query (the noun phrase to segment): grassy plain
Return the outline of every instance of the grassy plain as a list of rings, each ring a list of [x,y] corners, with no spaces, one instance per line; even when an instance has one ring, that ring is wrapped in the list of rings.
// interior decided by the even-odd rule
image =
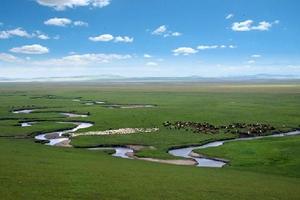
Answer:
[[[234,169],[252,171],[260,172],[265,173],[277,174],[287,176],[300,178],[300,168],[299,170],[300,162],[300,136],[293,136],[295,137],[275,138],[268,138],[257,140],[250,141],[230,142],[224,144],[226,145],[216,148],[211,148],[200,150],[196,150],[196,152],[208,155],[214,157],[214,156],[228,159],[231,161],[227,167]]]
[[[71,128],[69,124],[59,124],[54,121],[93,121],[94,126],[81,131],[89,131],[131,127],[160,127],[159,133],[137,134],[122,136],[81,136],[73,139],[72,144],[76,146],[93,146],[109,144],[141,144],[155,146],[154,150],[147,149],[139,152],[139,156],[146,156],[162,158],[171,158],[166,152],[168,148],[181,145],[200,144],[208,141],[222,139],[236,136],[231,134],[203,134],[163,129],[162,123],[167,120],[207,122],[218,125],[235,122],[258,123],[268,123],[280,129],[287,127],[299,128],[300,118],[300,87],[299,83],[257,84],[113,84],[81,83],[58,83],[42,84],[0,84],[0,137],[0,149],[0,193],[4,199],[299,199],[300,177],[299,179],[300,163],[294,157],[299,154],[299,137],[284,138],[274,141],[264,140],[242,145],[232,143],[219,148],[204,150],[207,154],[223,156],[232,160],[231,165],[221,169],[211,169],[153,163],[143,161],[114,158],[103,152],[91,152],[83,149],[69,148],[56,148],[34,143],[32,137],[40,132]],[[71,100],[80,97],[84,101],[105,101],[109,103],[128,104],[156,104],[156,108],[122,109],[113,109],[105,108],[100,105],[86,105]],[[40,108],[40,111],[29,114],[13,114],[10,110],[30,107]],[[57,112],[91,113],[88,118],[66,118]],[[37,120],[47,120],[28,128],[18,126],[20,121],[34,121]],[[250,156],[251,162],[242,158],[250,150],[258,150]],[[275,166],[271,162],[261,167],[261,163],[275,160]],[[282,169],[278,163],[288,161]],[[21,139],[12,138],[19,135],[28,137]],[[288,154],[288,159],[283,158]]]

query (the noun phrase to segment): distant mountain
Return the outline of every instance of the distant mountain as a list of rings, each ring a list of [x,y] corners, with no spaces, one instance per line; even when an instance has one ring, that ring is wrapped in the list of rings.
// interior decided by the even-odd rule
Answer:
[[[276,75],[270,74],[258,74],[254,75],[242,76],[230,77],[233,78],[245,80],[250,79],[250,80],[253,79],[262,79],[260,80],[267,79],[300,79],[300,76],[292,75],[278,75],[274,74]]]
[[[118,79],[122,79],[123,77],[116,75],[98,75],[96,76],[77,76],[59,77],[45,77],[27,78],[10,78],[0,77],[0,82],[57,82],[74,81],[84,81],[103,80],[109,80]]]
[[[273,81],[271,80],[278,81],[291,81],[300,80],[300,76],[292,75],[282,75],[260,74],[244,76],[238,76],[216,77],[204,77],[198,76],[176,77],[123,77],[118,75],[102,74],[104,75],[86,76],[80,76],[58,77],[48,77],[26,78],[12,78],[0,77],[0,82],[232,82],[255,81]]]

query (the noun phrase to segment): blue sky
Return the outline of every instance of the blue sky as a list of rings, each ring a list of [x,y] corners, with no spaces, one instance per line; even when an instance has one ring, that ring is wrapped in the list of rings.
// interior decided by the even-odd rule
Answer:
[[[293,75],[300,76],[300,12],[300,1],[293,0],[190,0],[55,0],[2,0],[0,10],[0,77],[21,78],[63,76],[100,75],[105,74],[131,77],[152,76],[186,76],[197,75],[207,77],[238,76],[260,74]]]

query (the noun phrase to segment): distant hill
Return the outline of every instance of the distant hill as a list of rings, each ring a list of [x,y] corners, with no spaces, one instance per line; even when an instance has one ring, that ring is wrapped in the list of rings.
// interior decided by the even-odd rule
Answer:
[[[243,81],[250,82],[263,82],[268,81],[266,82],[275,81],[300,81],[300,77],[291,75],[280,75],[260,74],[244,76],[239,76],[217,77],[204,77],[198,76],[176,77],[124,77],[116,75],[111,75],[103,74],[105,75],[85,76],[80,76],[58,77],[48,77],[26,78],[14,78],[0,77],[0,82],[245,82]]]

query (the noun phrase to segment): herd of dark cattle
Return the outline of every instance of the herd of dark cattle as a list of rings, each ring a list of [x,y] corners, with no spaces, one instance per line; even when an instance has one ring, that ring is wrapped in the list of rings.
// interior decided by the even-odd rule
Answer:
[[[195,133],[234,133],[238,134],[242,136],[255,136],[264,135],[270,132],[276,131],[274,127],[268,124],[256,123],[248,123],[250,124],[242,123],[233,123],[228,125],[224,125],[216,126],[206,122],[201,123],[197,122],[183,121],[178,121],[174,122],[164,121],[163,126],[169,129],[178,130],[182,130],[191,131]]]

